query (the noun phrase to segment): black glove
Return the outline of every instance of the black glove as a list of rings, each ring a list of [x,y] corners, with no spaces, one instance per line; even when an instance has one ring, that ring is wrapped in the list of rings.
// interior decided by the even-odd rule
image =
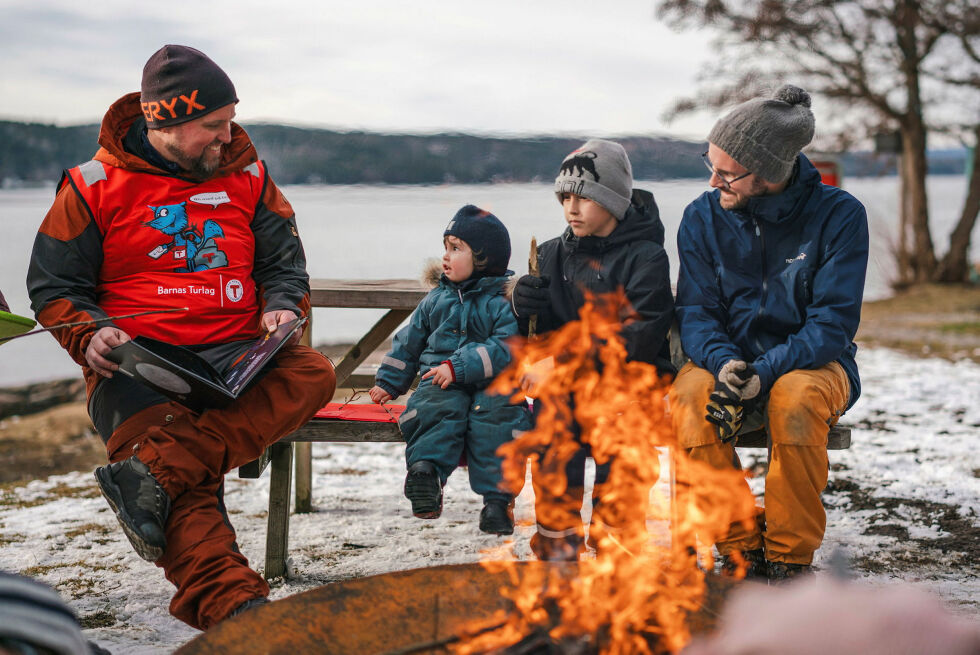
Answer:
[[[515,313],[518,317],[526,318],[549,310],[551,306],[550,294],[549,290],[550,278],[546,276],[538,277],[530,275],[523,275],[517,282],[512,297],[512,302]]]
[[[743,409],[739,395],[725,383],[717,381],[706,408],[707,413],[705,418],[716,426],[721,441],[725,442],[734,439],[742,425]]]

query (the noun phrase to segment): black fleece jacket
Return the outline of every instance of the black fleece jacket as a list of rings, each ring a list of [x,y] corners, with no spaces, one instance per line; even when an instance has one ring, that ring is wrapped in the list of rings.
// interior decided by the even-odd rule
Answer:
[[[654,364],[661,373],[674,373],[666,340],[674,314],[674,305],[669,276],[669,263],[664,247],[664,229],[655,200],[649,191],[633,190],[630,209],[608,237],[576,237],[568,227],[560,237],[544,242],[538,249],[539,275],[551,278],[549,287],[551,303],[549,310],[538,315],[537,333],[548,332],[578,318],[578,312],[584,303],[586,291],[596,294],[607,293],[622,288],[631,305],[623,314],[623,332],[629,359]],[[526,336],[528,324],[526,318],[519,317],[519,329]]]

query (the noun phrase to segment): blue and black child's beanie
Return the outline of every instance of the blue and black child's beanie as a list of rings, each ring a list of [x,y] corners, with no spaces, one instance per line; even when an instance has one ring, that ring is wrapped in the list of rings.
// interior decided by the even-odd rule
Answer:
[[[483,270],[475,273],[474,277],[504,275],[508,268],[511,251],[509,234],[506,228],[496,216],[473,205],[466,205],[457,212],[446,228],[443,236],[454,236],[467,243],[473,251],[475,258],[486,258],[486,265]]]

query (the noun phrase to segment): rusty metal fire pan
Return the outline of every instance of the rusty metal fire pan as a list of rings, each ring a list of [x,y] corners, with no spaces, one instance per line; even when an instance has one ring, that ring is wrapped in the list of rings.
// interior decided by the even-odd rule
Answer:
[[[446,653],[441,647],[417,649],[421,645],[447,642],[476,620],[489,619],[497,609],[509,609],[509,601],[500,596],[500,588],[511,585],[506,574],[489,572],[478,564],[442,566],[391,573],[333,583],[262,606],[220,624],[186,644],[177,651],[177,655],[275,654],[302,655],[316,653],[379,655],[413,652],[422,653]],[[709,576],[707,594],[701,611],[691,617],[690,624],[693,633],[711,631],[726,594],[735,583],[715,576]],[[530,561],[516,563],[518,575],[522,577],[533,567],[561,567],[564,575],[575,575],[576,564],[556,564]]]

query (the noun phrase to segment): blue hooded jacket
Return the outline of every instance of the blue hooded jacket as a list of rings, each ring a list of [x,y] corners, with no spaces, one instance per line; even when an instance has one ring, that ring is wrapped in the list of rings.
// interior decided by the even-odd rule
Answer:
[[[508,300],[503,294],[508,276],[494,276],[471,278],[460,283],[451,282],[442,274],[436,288],[423,298],[411,317],[410,323],[395,335],[391,351],[384,357],[376,377],[376,384],[395,397],[406,393],[418,372],[422,374],[448,360],[453,368],[456,383],[484,387],[511,362],[511,354],[504,340],[517,334],[518,328]]]
[[[676,306],[684,351],[696,365],[716,374],[729,359],[740,359],[752,363],[760,376],[763,393],[767,393],[777,378],[795,369],[816,369],[836,360],[841,364],[850,382],[849,408],[861,394],[853,340],[859,324],[868,256],[868,233],[866,211],[862,204],[844,190],[822,184],[817,170],[801,153],[787,189],[777,195],[752,197],[743,209],[728,211],[719,206],[719,190],[704,193],[686,208],[677,237],[680,263]]]

